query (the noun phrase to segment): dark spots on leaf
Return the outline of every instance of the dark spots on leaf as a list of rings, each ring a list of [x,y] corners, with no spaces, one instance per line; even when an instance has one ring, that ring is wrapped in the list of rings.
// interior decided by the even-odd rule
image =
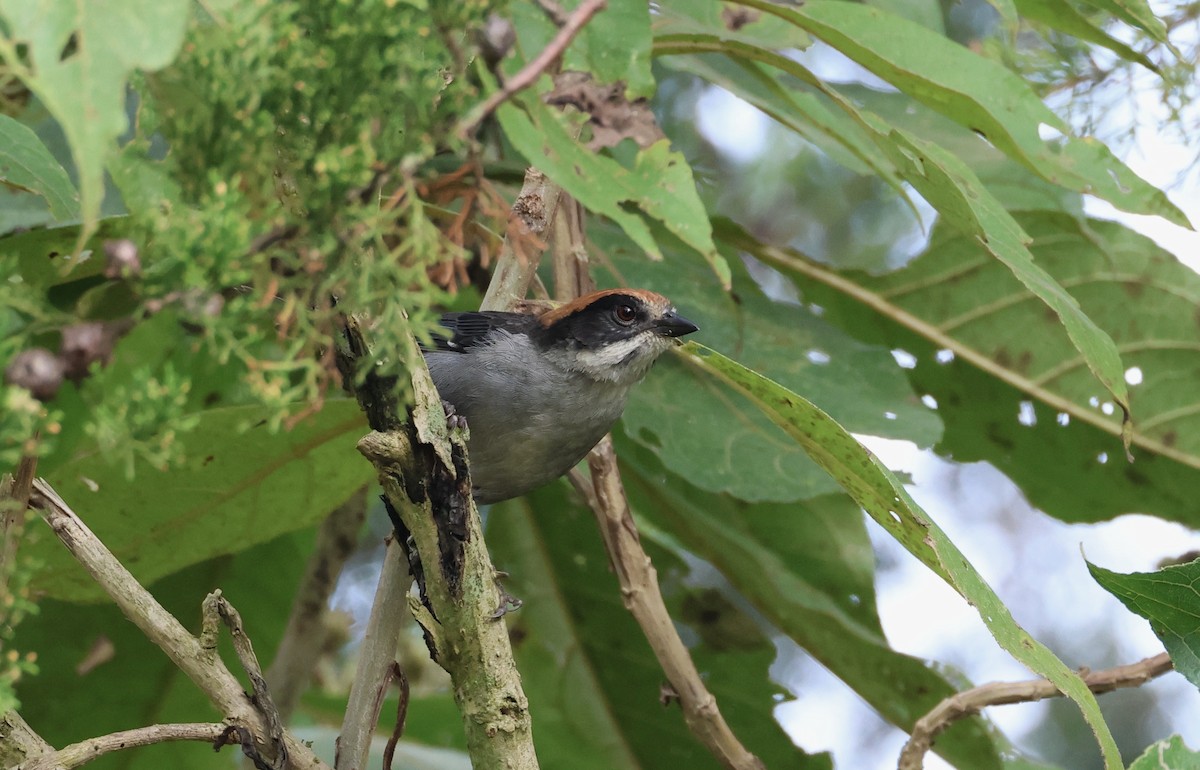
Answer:
[[[48,258],[52,260],[60,256],[60,253],[56,251],[50,251],[47,255]]]
[[[213,406],[220,401],[220,394],[216,391],[212,391],[205,395],[203,400],[203,404],[206,408]]]
[[[1124,472],[1126,479],[1132,484],[1139,486],[1147,486],[1151,483],[1149,478],[1144,474],[1131,465],[1126,465]]]
[[[1122,286],[1126,294],[1133,298],[1139,298],[1144,292],[1146,287],[1144,283],[1140,281],[1134,280],[1124,282]]]
[[[1168,447],[1174,447],[1178,439],[1178,435],[1176,431],[1172,430],[1164,434],[1161,439],[1163,444]]]
[[[202,463],[202,467],[209,465],[215,458],[215,456],[210,454],[204,459]]]
[[[662,449],[663,443],[657,434],[652,430],[642,427],[638,433],[638,440],[645,445],[654,449]]]
[[[1015,448],[1015,444],[1004,432],[1001,426],[995,422],[990,422],[987,426],[986,433],[990,441],[997,445],[1006,451],[1011,451]]]
[[[1015,367],[1016,371],[1022,374],[1027,374],[1032,362],[1032,355],[1031,351],[1025,350],[1018,357]]]
[[[1012,358],[1007,348],[1001,347],[994,353],[992,357],[995,362],[1003,368],[1008,369],[1012,369]]]

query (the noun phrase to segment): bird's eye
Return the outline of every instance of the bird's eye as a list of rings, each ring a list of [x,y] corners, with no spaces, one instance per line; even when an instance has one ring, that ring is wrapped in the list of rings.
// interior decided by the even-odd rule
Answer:
[[[628,325],[633,323],[636,319],[637,314],[635,309],[630,305],[626,304],[616,305],[614,312],[614,316],[617,321],[623,325]]]

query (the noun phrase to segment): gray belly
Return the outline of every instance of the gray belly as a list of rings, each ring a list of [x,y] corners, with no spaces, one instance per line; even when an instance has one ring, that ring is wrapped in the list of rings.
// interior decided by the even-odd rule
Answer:
[[[429,367],[442,398],[454,405],[456,411],[466,417],[470,431],[468,453],[476,501],[485,504],[519,496],[567,473],[607,433],[623,411],[629,387],[598,383],[580,374],[556,369],[537,378],[529,377],[527,361],[468,353],[427,352]]]

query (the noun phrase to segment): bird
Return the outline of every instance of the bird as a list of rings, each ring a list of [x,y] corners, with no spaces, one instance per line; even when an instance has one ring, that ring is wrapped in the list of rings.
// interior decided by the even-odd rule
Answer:
[[[463,417],[470,428],[467,449],[474,498],[478,504],[495,503],[522,495],[566,474],[600,441],[622,414],[631,388],[644,378],[655,361],[681,337],[699,330],[695,324],[678,314],[668,298],[644,289],[610,289],[593,292],[540,314],[487,311],[446,313],[439,319],[447,334],[435,334],[423,351],[431,376],[451,418]]]

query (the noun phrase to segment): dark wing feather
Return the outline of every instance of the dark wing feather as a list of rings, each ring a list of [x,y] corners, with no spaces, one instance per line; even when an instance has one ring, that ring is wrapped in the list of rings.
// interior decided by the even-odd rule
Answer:
[[[436,333],[432,335],[435,350],[466,353],[471,348],[480,344],[495,330],[504,330],[515,334],[528,333],[537,325],[537,319],[533,316],[515,313],[492,311],[445,313],[440,320],[440,325],[452,332],[450,337]]]

